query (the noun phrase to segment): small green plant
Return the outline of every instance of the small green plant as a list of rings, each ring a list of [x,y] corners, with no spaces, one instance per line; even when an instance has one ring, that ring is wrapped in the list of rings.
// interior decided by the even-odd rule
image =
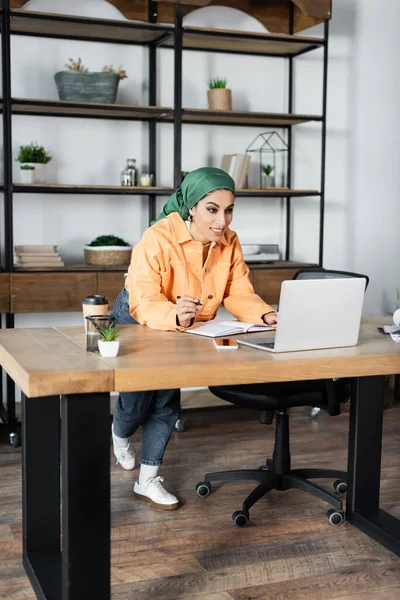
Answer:
[[[262,169],[264,173],[266,176],[270,176],[274,169],[275,168],[271,165],[267,164]]]
[[[116,341],[117,337],[118,337],[119,333],[115,326],[116,325],[113,325],[107,328],[100,328],[99,332],[103,341],[109,342]]]
[[[52,156],[47,152],[43,146],[39,146],[37,143],[31,142],[31,144],[24,146],[20,146],[20,150],[16,159],[17,162],[26,163],[37,163],[46,164],[52,160]]]
[[[65,64],[65,67],[72,72],[87,73],[90,71],[82,64],[82,60],[79,56],[77,60],[70,58],[68,63]],[[121,65],[115,69],[113,65],[106,65],[102,68],[102,72],[108,73],[112,73],[118,75],[120,80],[122,80],[128,77],[125,70]]]
[[[34,171],[35,169],[35,167],[31,165],[23,164],[20,166],[20,170]]]
[[[208,83],[209,89],[226,88],[227,84],[227,79],[225,78],[217,78],[213,79],[210,79]]]
[[[88,246],[130,246],[130,244],[125,241],[121,238],[113,235],[101,235],[94,239]]]

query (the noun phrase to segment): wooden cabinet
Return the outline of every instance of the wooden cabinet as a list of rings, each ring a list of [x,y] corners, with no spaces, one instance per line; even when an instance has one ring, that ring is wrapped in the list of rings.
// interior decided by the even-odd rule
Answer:
[[[251,269],[251,280],[256,293],[266,302],[270,304],[279,304],[280,290],[282,281],[292,279],[296,272],[305,265],[301,265],[293,268],[279,268],[255,267]]]
[[[0,313],[10,313],[10,277],[9,273],[0,273]]]
[[[11,273],[10,295],[11,313],[40,312],[65,312],[81,310],[81,302],[85,296],[97,293],[97,272],[84,273],[58,272],[40,273],[36,272],[28,273]]]
[[[109,302],[109,308],[112,309],[115,301],[124,284],[124,269],[113,271],[71,272],[19,272],[11,274],[11,280],[9,273],[0,273],[0,304],[1,312],[21,313],[32,312],[68,312],[81,310],[81,301],[85,296],[98,293],[106,296]],[[282,281],[292,278],[299,269],[306,266],[317,266],[291,263],[291,267],[281,267],[278,262],[276,265],[253,265],[250,272],[251,280],[256,293],[265,301],[272,305],[279,302],[280,289]]]
[[[122,289],[124,285],[125,279],[123,270],[118,272],[98,272],[98,280],[97,293],[104,295],[108,299],[109,305],[109,309],[112,309],[115,301],[119,293]]]

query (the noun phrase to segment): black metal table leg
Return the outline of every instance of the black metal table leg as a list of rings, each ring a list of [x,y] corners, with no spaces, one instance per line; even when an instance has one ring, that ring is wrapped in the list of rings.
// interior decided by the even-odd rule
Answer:
[[[23,558],[24,566],[39,600],[81,600],[91,598],[102,600],[110,600],[110,524],[109,393],[62,396],[60,413],[60,397],[27,398],[22,395],[23,471]],[[60,539],[60,457],[62,478],[61,486],[62,534],[62,550]]]
[[[35,398],[27,398],[22,393],[22,506],[23,536],[23,563],[37,597],[41,599],[61,599],[60,509],[60,405],[58,396]]]
[[[109,394],[66,395],[61,397],[61,446],[62,482],[62,600],[86,600],[90,598],[98,600],[109,600],[110,596],[110,448],[109,444],[110,428],[110,405]]]
[[[396,554],[400,556],[400,521],[388,513],[379,508],[382,432],[384,397],[384,376],[379,376],[358,378],[353,381],[351,400],[348,463],[346,519],[358,528]]]

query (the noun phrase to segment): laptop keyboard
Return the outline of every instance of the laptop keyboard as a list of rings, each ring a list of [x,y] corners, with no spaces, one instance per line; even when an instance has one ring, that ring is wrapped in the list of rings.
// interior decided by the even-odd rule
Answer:
[[[262,343],[258,344],[258,346],[267,347],[273,349],[275,345],[275,342],[270,342],[272,343]]]

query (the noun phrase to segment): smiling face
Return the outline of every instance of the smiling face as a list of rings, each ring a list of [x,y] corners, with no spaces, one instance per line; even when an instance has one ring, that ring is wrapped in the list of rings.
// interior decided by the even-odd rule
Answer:
[[[189,211],[193,218],[191,225],[191,233],[194,239],[205,244],[212,242],[218,242],[225,230],[230,224],[233,218],[234,196],[232,192],[228,190],[221,189],[212,192],[203,198]]]

